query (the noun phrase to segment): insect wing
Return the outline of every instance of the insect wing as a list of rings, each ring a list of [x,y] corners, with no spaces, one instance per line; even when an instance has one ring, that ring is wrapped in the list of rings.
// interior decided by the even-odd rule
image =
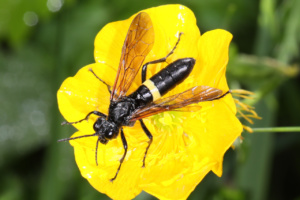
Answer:
[[[158,100],[140,109],[139,109],[132,114],[131,121],[136,121],[136,120],[151,116],[162,112],[174,110],[181,111],[195,111],[201,109],[201,106],[193,103],[197,103],[207,101],[211,101],[219,98],[222,97],[222,91],[218,89],[207,86],[196,86],[194,87],[189,89],[181,93],[164,98]],[[193,104],[195,105],[190,105]]]
[[[150,17],[147,13],[141,12],[134,18],[130,26],[122,49],[122,53],[117,74],[111,95],[110,100],[117,100],[121,98],[126,95],[126,93],[131,85],[147,55],[151,51],[154,41],[154,31],[152,23]]]

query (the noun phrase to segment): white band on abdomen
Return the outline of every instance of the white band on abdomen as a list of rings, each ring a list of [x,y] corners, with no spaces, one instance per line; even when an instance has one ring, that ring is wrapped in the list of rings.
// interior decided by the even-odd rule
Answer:
[[[146,80],[143,84],[144,85],[149,89],[152,95],[153,99],[153,101],[154,101],[160,98],[161,96],[161,95],[158,89],[150,79]]]

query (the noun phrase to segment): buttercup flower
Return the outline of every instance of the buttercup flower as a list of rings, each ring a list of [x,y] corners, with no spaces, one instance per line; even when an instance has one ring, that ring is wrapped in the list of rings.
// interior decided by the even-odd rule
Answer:
[[[242,132],[242,126],[236,116],[236,106],[231,94],[217,100],[199,103],[201,107],[200,111],[190,112],[167,111],[144,119],[144,123],[153,136],[153,141],[149,149],[146,159],[146,166],[142,168],[144,155],[149,139],[143,131],[138,120],[133,127],[123,127],[128,146],[128,152],[117,178],[112,183],[110,179],[114,177],[124,151],[120,136],[110,141],[105,145],[99,144],[98,149],[97,166],[95,160],[95,148],[98,137],[88,137],[69,141],[74,148],[76,161],[82,175],[98,191],[106,194],[114,199],[132,199],[143,190],[161,199],[186,199],[208,172],[213,171],[217,176],[222,176],[222,163],[224,154]],[[207,32],[200,36],[195,17],[191,10],[181,5],[167,5],[141,11],[148,13],[152,21],[155,35],[155,41],[152,49],[145,59],[144,63],[164,57],[171,51],[178,39],[179,33],[183,32],[177,47],[172,55],[168,57],[166,62],[148,66],[147,78],[149,78],[170,63],[180,58],[192,57],[196,59],[196,63],[191,73],[186,80],[165,95],[164,97],[179,93],[195,86],[208,86],[220,89],[224,93],[229,90],[226,80],[225,73],[228,60],[228,49],[232,36],[229,32],[222,30],[215,30]],[[129,27],[136,14],[126,20],[109,23],[99,32],[95,40],[95,63],[91,64],[80,69],[76,75],[65,80],[57,93],[59,108],[62,114],[68,122],[77,121],[86,117],[89,112],[96,110],[107,115],[110,102],[110,95],[105,84],[100,81],[89,71],[90,67],[100,79],[113,87],[118,68],[123,44]],[[90,119],[73,125],[79,130],[72,137],[90,134],[94,134],[93,126],[98,116],[91,115]],[[141,83],[141,76],[139,72],[129,90],[128,94],[136,90]]]

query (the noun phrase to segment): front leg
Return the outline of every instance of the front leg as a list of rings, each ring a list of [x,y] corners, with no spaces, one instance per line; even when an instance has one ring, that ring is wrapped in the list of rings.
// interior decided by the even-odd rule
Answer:
[[[149,139],[147,148],[146,149],[145,154],[143,160],[143,166],[141,167],[145,167],[145,160],[148,152],[148,148],[149,150],[151,143],[152,145],[153,138],[152,134],[150,132],[147,128],[143,121],[140,119],[141,126],[143,130]]]
[[[66,121],[61,123],[61,125],[64,125],[69,124],[67,125],[79,123],[85,120],[89,120],[88,119],[91,114],[94,114],[100,117],[102,117],[106,118],[107,116],[104,114],[98,111],[93,111],[89,113],[88,113],[86,117],[78,121],[72,122],[68,122]]]
[[[111,179],[109,180],[112,182],[116,179],[119,172],[122,164],[126,156],[128,147],[127,144],[127,143],[122,127],[121,129],[121,137],[124,149],[124,153],[121,159],[120,158],[120,163],[116,173],[114,177]]]
[[[111,95],[111,86],[109,85],[97,76],[96,73],[91,69],[93,68],[89,68],[89,71],[92,72],[95,77],[104,84],[106,85],[109,92]]]

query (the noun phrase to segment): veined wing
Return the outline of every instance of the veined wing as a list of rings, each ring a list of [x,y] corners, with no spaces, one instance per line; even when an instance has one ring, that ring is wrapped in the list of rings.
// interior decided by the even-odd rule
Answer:
[[[196,86],[181,93],[177,94],[164,98],[158,100],[142,108],[135,111],[132,115],[130,121],[134,121],[157,114],[162,112],[174,110],[183,111],[193,111],[201,109],[201,105],[190,105],[192,104],[206,101],[210,101],[218,99],[224,96],[229,93],[229,91],[223,94],[221,90],[207,86]]]
[[[145,58],[151,50],[154,42],[154,31],[152,23],[150,17],[147,13],[141,12],[134,18],[130,26],[122,49],[122,53],[117,74],[111,95],[110,99],[115,101],[125,96],[140,68],[143,63]]]

